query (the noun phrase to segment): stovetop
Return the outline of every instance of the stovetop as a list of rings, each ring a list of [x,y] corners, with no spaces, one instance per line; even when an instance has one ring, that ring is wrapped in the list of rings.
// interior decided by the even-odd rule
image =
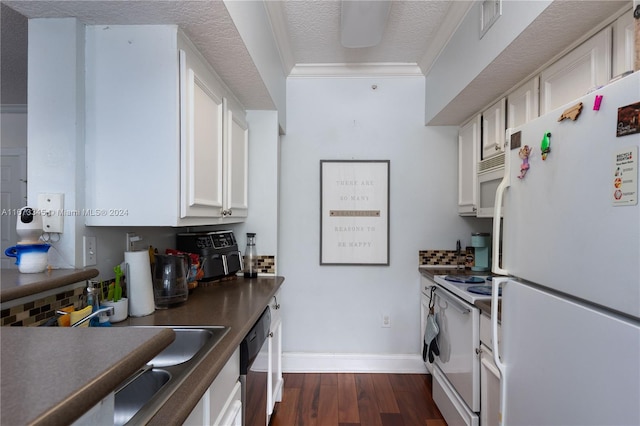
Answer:
[[[448,275],[437,275],[434,277],[437,284],[465,301],[472,304],[481,300],[491,300],[491,291],[490,287],[492,283],[491,277],[486,275],[474,275],[470,276],[464,275],[457,275],[453,273]]]

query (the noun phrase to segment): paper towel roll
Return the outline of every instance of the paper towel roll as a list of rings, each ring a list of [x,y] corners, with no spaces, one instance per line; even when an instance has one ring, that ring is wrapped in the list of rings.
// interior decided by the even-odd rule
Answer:
[[[135,317],[145,316],[154,312],[155,308],[152,281],[150,267],[150,259],[148,250],[134,251],[125,252],[125,272],[127,280],[127,288],[129,303],[129,315]]]

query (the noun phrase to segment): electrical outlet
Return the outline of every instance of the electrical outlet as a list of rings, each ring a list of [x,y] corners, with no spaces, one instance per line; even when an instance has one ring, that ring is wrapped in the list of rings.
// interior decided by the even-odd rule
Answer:
[[[60,193],[42,193],[38,195],[38,208],[42,213],[43,231],[51,233],[63,233],[64,221],[64,194]]]
[[[83,236],[84,260],[84,266],[90,266],[97,265],[97,237]]]
[[[383,314],[382,317],[382,322],[381,327],[385,328],[389,328],[391,327],[390,316],[389,314]]]

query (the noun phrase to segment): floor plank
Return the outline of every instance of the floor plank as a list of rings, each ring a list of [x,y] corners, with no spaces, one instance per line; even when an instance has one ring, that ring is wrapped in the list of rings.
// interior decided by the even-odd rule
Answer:
[[[379,408],[381,413],[400,413],[388,375],[384,374],[373,374],[371,375]]]
[[[433,400],[431,393],[431,376],[420,374],[344,373],[288,373],[284,375],[285,382],[283,397],[271,419],[271,426],[447,426]]]
[[[356,389],[354,373],[342,373],[337,375],[337,388],[339,407],[339,423],[354,423],[359,424],[360,420],[358,408],[358,399]]]
[[[356,387],[358,395],[358,407],[361,425],[382,426],[382,421],[380,415],[380,410],[378,406],[375,391],[371,374],[356,374],[355,377]]]

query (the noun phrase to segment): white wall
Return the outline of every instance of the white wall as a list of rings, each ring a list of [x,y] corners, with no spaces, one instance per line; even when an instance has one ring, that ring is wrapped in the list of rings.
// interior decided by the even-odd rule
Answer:
[[[283,293],[283,348],[284,352],[329,353],[418,354],[422,350],[419,341],[419,295],[418,250],[429,248],[455,248],[455,239],[469,242],[472,223],[457,216],[457,127],[424,127],[424,77],[381,78],[289,78],[287,85],[287,134],[281,139],[281,165],[279,274],[286,277]],[[319,163],[320,159],[390,160],[390,266],[319,266]],[[381,328],[382,313],[390,314],[391,328]]]

